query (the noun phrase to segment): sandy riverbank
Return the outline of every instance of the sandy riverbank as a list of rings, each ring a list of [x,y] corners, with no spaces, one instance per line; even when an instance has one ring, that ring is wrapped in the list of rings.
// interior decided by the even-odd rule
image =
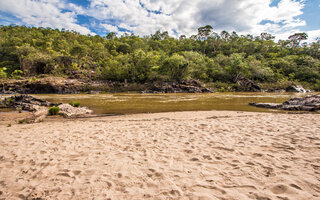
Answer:
[[[0,199],[30,199],[34,198],[53,199],[220,199],[320,199],[320,114],[285,114],[209,111],[207,112],[186,112],[146,114],[79,119],[57,119],[35,124],[13,124],[8,128],[6,123],[0,123]]]

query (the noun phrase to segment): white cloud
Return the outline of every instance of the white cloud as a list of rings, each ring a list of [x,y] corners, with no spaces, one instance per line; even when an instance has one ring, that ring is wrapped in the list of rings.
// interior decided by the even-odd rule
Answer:
[[[27,25],[56,28],[60,29],[64,28],[69,30],[73,30],[79,32],[83,34],[93,34],[89,29],[78,24],[76,20],[76,12],[62,12],[62,9],[74,9],[78,8],[72,4],[68,4],[63,0],[42,0],[38,1],[28,0],[16,0],[12,1],[6,0],[2,0],[0,3],[0,11],[7,12],[11,14],[20,19],[23,23]]]
[[[108,24],[101,24],[99,25],[110,32],[119,32],[119,30],[117,26],[115,26]]]
[[[232,31],[236,31],[240,34],[246,34],[248,33],[257,35],[263,32],[269,32],[273,34],[277,34],[291,30],[301,26],[305,26],[306,22],[298,18],[302,13],[304,5],[304,0],[281,0],[277,6],[270,7],[271,0],[191,0],[127,0],[123,1],[105,0],[91,0],[91,4],[86,12],[86,14],[100,20],[108,20],[110,24],[132,31],[136,34],[141,35],[153,34],[157,30],[167,30],[172,35],[176,33],[179,35],[184,34],[188,36],[197,33],[197,28],[208,24],[213,26],[216,32],[220,32],[223,30]],[[264,25],[260,23],[264,21],[270,22]]]
[[[302,32],[299,28],[306,26],[306,21],[299,19],[306,0],[282,0],[275,6],[270,6],[273,0],[90,0],[90,5],[85,8],[68,2],[68,0],[13,0],[0,0],[0,11],[8,12],[20,19],[24,23],[29,25],[70,29],[77,31],[84,34],[92,33],[89,29],[79,24],[76,20],[77,14],[86,15],[95,19],[91,28],[99,28],[105,31],[111,31],[120,34],[127,31],[134,33],[141,36],[152,34],[157,30],[168,31],[170,35],[178,36],[183,34],[189,36],[197,33],[197,28],[208,24],[213,26],[215,32],[221,32],[222,30],[235,31],[239,34],[248,34],[258,35],[262,32],[267,32],[282,38],[287,34],[294,32]],[[64,12],[61,10],[70,10],[70,12]],[[317,34],[317,30],[310,33]]]
[[[307,33],[309,37],[308,38],[308,42],[310,42],[314,41],[318,38],[320,38],[320,29],[318,30],[314,30],[305,32]]]

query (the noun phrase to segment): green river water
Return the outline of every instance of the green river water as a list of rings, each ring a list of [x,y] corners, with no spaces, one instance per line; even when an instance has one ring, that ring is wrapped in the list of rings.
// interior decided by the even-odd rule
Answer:
[[[71,101],[77,101],[81,103],[81,106],[85,106],[93,110],[95,114],[121,114],[144,113],[169,112],[170,111],[187,111],[210,110],[248,111],[257,112],[284,112],[281,111],[259,108],[248,106],[248,102],[260,102],[281,103],[293,97],[302,97],[311,94],[283,93],[246,93],[234,92],[232,93],[216,93],[194,94],[183,94],[179,93],[167,94],[149,94],[127,93],[116,93],[112,94],[108,93],[100,94],[72,94],[68,95],[50,94],[38,94],[33,96],[57,103],[61,102],[68,103]]]

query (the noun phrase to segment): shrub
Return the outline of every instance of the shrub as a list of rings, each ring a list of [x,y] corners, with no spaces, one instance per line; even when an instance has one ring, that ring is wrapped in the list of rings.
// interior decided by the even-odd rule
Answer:
[[[13,70],[15,71],[11,73],[11,78],[16,79],[20,79],[23,74],[23,71],[19,70]]]
[[[71,102],[73,101],[69,102],[69,106],[70,105],[74,107],[79,107],[80,106],[80,102]]]
[[[59,107],[53,106],[55,107],[50,107],[48,111],[49,115],[57,115],[58,114],[60,110]]]
[[[7,73],[5,71],[8,69],[4,67],[2,68],[0,68],[0,79],[5,78],[7,78]]]
[[[33,122],[31,119],[25,118],[26,119],[18,120],[19,125],[20,124],[24,124],[23,123],[29,124]]]
[[[317,80],[316,84],[313,85],[313,89],[316,91],[320,91],[320,80]]]
[[[12,97],[8,97],[10,98],[6,98],[4,101],[5,104],[7,105],[11,105],[13,101]]]

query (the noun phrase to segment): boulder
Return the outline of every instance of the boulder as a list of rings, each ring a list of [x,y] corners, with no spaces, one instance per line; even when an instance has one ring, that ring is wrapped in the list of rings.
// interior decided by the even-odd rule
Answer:
[[[299,86],[292,85],[290,86],[285,89],[287,93],[288,92],[292,92],[305,93],[307,92],[307,90],[303,88],[304,87],[297,85]]]
[[[272,103],[249,103],[249,105],[257,107],[266,108],[273,109],[277,109],[281,108],[282,104]]]
[[[92,110],[87,109],[89,108],[83,107],[74,107],[68,104],[61,104],[58,106],[60,110],[59,113],[65,116],[70,117],[74,117],[81,116],[85,115],[93,113],[92,112]]]
[[[263,108],[280,109],[284,110],[303,111],[320,111],[320,95],[308,95],[308,96],[301,98],[293,98],[280,104],[268,103],[249,103],[249,105]]]
[[[252,92],[261,92],[261,90],[260,86],[255,83],[251,80],[245,77],[240,73],[234,78],[234,82],[241,86],[244,90]]]
[[[191,79],[191,80],[186,81],[174,82],[170,84],[171,83],[166,83],[159,85],[161,86],[157,85],[152,86],[151,90],[142,91],[141,93],[212,93],[212,91],[200,83],[200,81]]]
[[[41,79],[30,80],[32,79],[18,80],[12,80],[4,81],[0,82],[0,88],[2,88],[1,92],[0,93],[5,94],[13,94],[17,93],[22,94],[49,94],[53,93],[62,94],[73,94],[78,93],[83,90],[83,84],[81,81],[75,80],[66,80],[62,78],[39,78]]]
[[[92,113],[92,111],[85,107],[74,107],[68,104],[56,104],[40,99],[27,95],[17,95],[7,98],[5,98],[2,102],[5,106],[19,109],[28,111],[33,113],[33,115],[31,119],[27,119],[28,122],[39,122],[43,120],[48,114],[49,107],[56,106],[58,106],[60,110],[59,113],[67,117],[74,117],[81,116]]]
[[[20,109],[33,112],[36,112],[39,108],[44,107],[48,107],[58,105],[44,100],[33,97],[29,95],[15,95],[4,99],[2,102],[2,104],[6,105],[8,107],[20,108]]]

